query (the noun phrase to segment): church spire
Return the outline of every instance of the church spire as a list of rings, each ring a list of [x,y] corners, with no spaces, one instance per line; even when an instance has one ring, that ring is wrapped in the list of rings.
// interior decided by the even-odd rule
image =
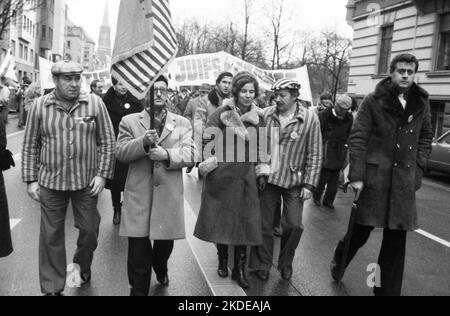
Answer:
[[[105,9],[104,14],[103,21],[101,26],[110,27],[109,16],[109,12],[108,1],[106,0],[105,3]]]

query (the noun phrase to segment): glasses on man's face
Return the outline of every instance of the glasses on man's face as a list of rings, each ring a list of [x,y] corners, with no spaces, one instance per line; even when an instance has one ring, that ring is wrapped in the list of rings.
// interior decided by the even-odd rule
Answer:
[[[396,72],[403,76],[406,74],[408,74],[408,76],[411,76],[415,74],[415,71],[410,69],[406,70],[408,69],[399,69],[395,70],[398,71]]]
[[[168,89],[164,88],[155,88],[154,90],[155,94],[159,94],[163,95],[168,93]]]

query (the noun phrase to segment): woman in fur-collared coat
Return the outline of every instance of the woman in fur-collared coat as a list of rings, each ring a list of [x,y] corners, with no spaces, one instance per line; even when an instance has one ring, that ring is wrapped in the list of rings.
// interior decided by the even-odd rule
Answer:
[[[7,200],[4,180],[2,172],[0,167],[0,258],[9,256],[13,250],[12,246],[11,237],[8,206]],[[6,149],[6,142],[7,142],[4,122],[0,119],[0,159],[6,156],[3,154]]]
[[[204,136],[205,149],[213,154],[219,160],[218,167],[206,176],[202,197],[202,204],[194,236],[202,240],[218,244],[219,258],[219,275],[224,278],[228,276],[228,246],[235,246],[235,264],[232,278],[237,281],[241,287],[246,288],[250,286],[245,274],[247,247],[260,245],[262,241],[260,203],[259,201],[256,168],[258,161],[258,137],[255,132],[265,125],[262,116],[254,101],[258,95],[259,87],[257,80],[250,73],[240,73],[233,79],[233,99],[225,102],[208,120]],[[241,144],[241,146],[230,146],[231,141],[227,140],[230,136],[235,138],[235,144]],[[214,133],[213,141],[208,143],[207,139]],[[216,134],[220,129],[222,137]],[[229,132],[234,129],[234,136]],[[223,151],[219,149],[223,143]],[[203,163],[207,164],[210,158]]]

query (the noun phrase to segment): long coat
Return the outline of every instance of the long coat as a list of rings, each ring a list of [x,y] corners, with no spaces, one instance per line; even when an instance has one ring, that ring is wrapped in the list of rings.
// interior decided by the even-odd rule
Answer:
[[[319,118],[321,125],[323,144],[323,151],[324,155],[323,168],[331,170],[340,170],[344,168],[347,160],[348,148],[347,142],[353,125],[353,117],[349,112],[343,120],[338,119],[333,113],[333,109],[330,108],[325,110],[319,114]]]
[[[365,99],[361,107],[349,140],[350,146],[350,181],[363,181],[366,185],[360,197],[357,221],[361,225],[398,230],[412,231],[418,229],[418,218],[416,204],[416,191],[420,189],[424,170],[427,168],[427,161],[431,152],[433,135],[432,131],[430,109],[427,92],[414,83],[406,97],[407,102],[406,110],[402,106],[394,89],[390,78],[384,80],[377,86],[376,91]]]
[[[124,237],[141,238],[148,237],[152,240],[177,240],[185,238],[184,210],[184,191],[182,173],[182,169],[186,167],[192,167],[196,158],[196,150],[192,138],[192,127],[187,119],[168,112],[164,130],[159,140],[159,145],[168,151],[170,162],[158,162],[152,163],[144,147],[143,142],[146,131],[150,129],[150,115],[145,111],[138,114],[134,114],[126,117],[122,121],[117,146],[116,153],[118,160],[129,165],[129,171],[125,187],[120,235]]]
[[[133,96],[129,92],[123,96],[117,96],[117,94],[112,86],[107,92],[103,99],[108,111],[114,130],[117,139],[119,132],[119,127],[120,123],[124,117],[131,114],[140,113],[143,109],[142,104]],[[107,181],[106,188],[112,190],[123,192],[125,188],[125,184],[128,171],[128,165],[122,163],[116,160],[114,178],[115,179]]]
[[[246,148],[246,162],[230,162],[216,152],[215,154],[219,161],[219,167],[206,177],[203,189],[201,207],[194,235],[203,241],[234,246],[257,246],[262,244],[261,215],[257,184],[257,179],[255,167],[257,162],[250,160],[249,152]],[[240,147],[236,146],[230,150],[226,137],[225,129],[237,127],[242,123],[247,128],[257,128],[264,125],[263,115],[258,112],[257,107],[253,106],[251,111],[241,116],[237,112],[230,99],[212,115],[207,123],[205,136],[211,128],[219,128],[224,136],[215,140],[215,149],[223,141],[223,152],[236,155],[243,152],[238,152]],[[239,123],[234,125],[233,121]],[[246,144],[248,149],[248,141]]]
[[[8,205],[5,186],[3,175],[0,169],[0,258],[5,257],[11,254],[13,250],[12,245],[10,228],[9,215]],[[6,148],[7,139],[6,138],[5,126],[3,120],[0,120],[0,151],[4,151]],[[3,156],[0,152],[0,157],[4,157]]]

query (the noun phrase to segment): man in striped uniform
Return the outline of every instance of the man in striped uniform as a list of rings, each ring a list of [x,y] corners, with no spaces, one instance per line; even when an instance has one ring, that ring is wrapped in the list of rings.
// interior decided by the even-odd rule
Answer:
[[[106,179],[112,179],[114,168],[115,134],[107,110],[101,99],[90,94],[80,93],[82,66],[73,62],[58,62],[52,68],[53,79],[56,86],[55,91],[37,100],[31,108],[25,133],[22,156],[22,169],[24,182],[28,183],[28,194],[41,205],[41,220],[39,257],[41,290],[47,296],[59,296],[63,292],[66,281],[66,258],[64,230],[67,207],[70,200],[73,206],[75,225],[79,230],[78,248],[73,260],[78,279],[88,283],[91,278],[91,267],[94,252],[97,248],[100,220],[100,216],[97,209],[98,195],[104,190]]]
[[[283,279],[288,280],[292,278],[294,256],[303,233],[302,216],[304,202],[311,199],[319,180],[322,161],[322,140],[320,123],[316,115],[302,106],[299,100],[300,83],[282,78],[272,88],[275,93],[277,105],[265,109],[265,120],[267,127],[271,129],[271,170],[259,170],[258,174],[267,175],[259,179],[261,195],[261,209],[263,221],[263,245],[252,249],[250,263],[250,267],[256,274],[259,279],[265,281],[269,280],[269,273],[273,260],[274,241],[273,232],[274,222],[277,205],[282,197],[284,206],[282,225],[283,231],[278,268]]]

